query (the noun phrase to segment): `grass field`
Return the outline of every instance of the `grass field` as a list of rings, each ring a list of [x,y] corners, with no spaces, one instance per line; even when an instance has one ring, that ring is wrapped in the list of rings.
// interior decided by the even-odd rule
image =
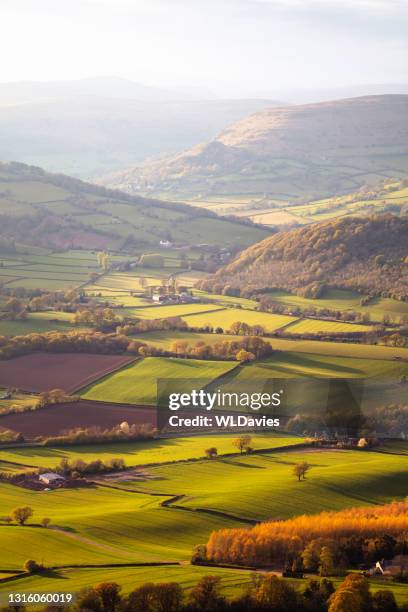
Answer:
[[[322,309],[326,308],[331,310],[340,311],[354,311],[362,313],[369,313],[372,321],[382,321],[383,317],[386,315],[397,322],[404,316],[408,316],[408,303],[387,298],[374,298],[370,300],[368,304],[362,305],[360,303],[362,296],[356,292],[332,289],[325,292],[322,298],[316,299],[306,298],[287,293],[283,291],[277,291],[271,292],[270,297],[275,301],[284,305],[296,307],[302,309],[313,308]]]
[[[182,390],[194,388],[193,379],[212,380],[227,372],[236,366],[236,362],[229,362],[198,360],[190,360],[174,358],[161,358],[149,357],[111,375],[84,390],[81,395],[86,399],[139,404],[155,404],[157,397],[156,385],[158,379],[185,379]]]
[[[21,392],[12,392],[10,399],[0,399],[0,414],[10,411],[9,410],[11,406],[14,410],[23,411],[26,406],[31,406],[37,404],[37,396],[29,394],[25,394]],[[6,390],[4,389],[0,390],[0,395]]]
[[[177,503],[190,508],[209,508],[237,516],[260,520],[272,518],[288,518],[303,513],[307,514],[356,506],[377,504],[405,498],[406,454],[386,454],[379,452],[340,451],[299,451],[278,452],[260,456],[224,458],[211,462],[207,461],[150,468],[149,472],[155,478],[144,482],[135,482],[134,486],[139,490],[186,495]],[[299,483],[292,473],[293,465],[305,459],[312,467],[306,480]]]
[[[372,326],[322,320],[312,319],[303,319],[290,324],[284,329],[285,333],[294,334],[328,334],[362,332],[368,332],[372,330]]]
[[[9,321],[5,320],[0,320],[0,335],[9,336],[25,335],[33,333],[42,333],[50,331],[62,331],[72,330],[73,326],[68,320],[57,317],[54,318],[54,315],[49,313],[32,313],[26,319],[22,320]],[[82,327],[75,327],[75,329],[85,329]],[[45,316],[34,316],[36,315],[47,315]]]
[[[236,452],[236,448],[231,443],[236,436],[231,434],[219,434],[215,435],[204,435],[188,437],[168,438],[128,443],[108,444],[68,447],[19,447],[3,449],[1,453],[2,460],[40,467],[55,467],[64,457],[70,460],[81,459],[88,462],[98,459],[108,461],[113,458],[123,458],[128,467],[154,463],[162,463],[180,460],[195,459],[205,456],[205,449],[213,446],[217,447],[219,455]],[[285,434],[263,433],[253,435],[252,444],[253,450],[281,447],[299,443],[304,440],[300,437],[290,436]]]
[[[234,380],[242,379],[283,377],[282,378],[296,376],[329,377],[352,378],[366,377],[371,378],[379,377],[397,379],[404,375],[408,374],[408,363],[376,359],[365,359],[349,357],[339,357],[318,354],[291,352],[276,352],[274,356],[264,361],[255,362],[242,366],[235,372]]]
[[[121,313],[121,314],[137,318],[148,319],[158,319],[170,317],[182,316],[200,314],[210,312],[220,311],[222,307],[212,304],[191,303],[192,304],[158,305],[153,305],[149,307],[125,308]]]
[[[315,353],[321,355],[375,359],[392,360],[396,357],[400,357],[408,359],[408,348],[393,347],[350,343],[328,342],[323,342],[316,340],[300,340],[284,338],[266,338],[276,350],[304,353]],[[156,332],[148,332],[138,335],[137,338],[152,345],[166,349],[170,349],[172,343],[176,340],[184,340],[193,346],[197,341],[202,341],[206,344],[212,344],[217,343],[223,340],[236,340],[237,336],[226,334],[221,335],[210,333],[198,333],[178,331],[160,331]]]
[[[263,327],[265,331],[270,332],[274,331],[292,322],[296,321],[296,317],[292,317],[284,315],[278,315],[241,309],[228,308],[221,311],[194,315],[184,317],[184,319],[190,327],[221,327],[225,330],[229,330],[232,324],[238,321],[246,323],[250,325],[259,325]]]
[[[36,492],[1,483],[0,488],[0,515],[4,516],[17,506],[30,506],[35,512],[26,527],[0,527],[0,544],[4,566],[0,569],[20,569],[27,558],[42,559],[47,566],[86,563],[169,561],[189,558],[193,546],[207,537],[212,530],[241,524],[231,519],[189,513],[184,521],[178,511],[160,507],[160,497],[99,487]],[[63,528],[64,532],[32,526],[45,516],[51,518],[53,527]]]

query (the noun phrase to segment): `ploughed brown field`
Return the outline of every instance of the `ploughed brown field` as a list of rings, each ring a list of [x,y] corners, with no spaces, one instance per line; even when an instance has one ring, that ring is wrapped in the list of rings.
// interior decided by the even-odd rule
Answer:
[[[71,353],[58,354],[44,353],[35,353],[0,362],[0,387],[8,387],[30,392],[40,392],[55,389],[61,389],[68,393],[73,393],[102,377],[134,361],[134,357],[110,355]]]
[[[70,402],[52,405],[30,412],[10,414],[0,417],[0,430],[9,430],[21,433],[27,439],[32,439],[38,436],[51,436],[58,435],[71,429],[98,426],[109,429],[125,421],[130,425],[137,424],[151,424],[154,429],[157,424],[157,412],[155,407],[138,406],[123,404],[115,404],[85,400],[80,400],[75,402]]]

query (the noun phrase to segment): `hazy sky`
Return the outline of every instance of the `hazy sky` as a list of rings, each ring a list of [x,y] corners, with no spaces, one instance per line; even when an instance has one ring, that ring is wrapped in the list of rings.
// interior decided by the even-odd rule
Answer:
[[[196,86],[208,88],[220,94],[234,94],[277,90],[281,88],[308,88],[356,84],[408,82],[408,0],[0,0],[1,35],[0,40],[0,81],[73,79],[91,76],[114,75],[161,87]]]

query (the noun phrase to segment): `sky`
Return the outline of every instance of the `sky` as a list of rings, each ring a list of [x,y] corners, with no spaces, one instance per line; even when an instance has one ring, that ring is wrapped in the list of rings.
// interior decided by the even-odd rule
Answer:
[[[28,80],[47,81],[84,78],[95,76],[117,76],[160,88],[195,87],[209,90],[219,95],[238,95],[289,89],[307,89],[378,83],[407,83],[408,76],[408,0],[0,0],[1,41],[0,82]]]

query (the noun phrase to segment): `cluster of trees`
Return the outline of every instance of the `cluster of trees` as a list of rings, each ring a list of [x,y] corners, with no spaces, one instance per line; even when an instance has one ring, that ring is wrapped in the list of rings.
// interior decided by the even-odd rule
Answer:
[[[119,442],[133,440],[153,439],[156,435],[156,430],[149,424],[135,424],[129,425],[126,421],[115,427],[105,429],[101,427],[97,426],[86,428],[75,428],[60,436],[51,436],[43,439],[44,446],[65,445],[90,444],[95,444],[103,442]]]
[[[202,280],[199,285],[201,289],[215,292],[228,284],[234,292],[246,297],[258,293],[264,293],[273,288],[286,290],[310,297],[319,297],[327,285],[353,290],[374,295],[380,295],[408,300],[408,287],[406,237],[408,230],[408,219],[387,214],[363,218],[349,217],[319,223],[291,231],[278,233],[245,250],[232,262],[220,270],[211,278]],[[382,256],[380,262],[375,258]]]
[[[378,432],[379,435],[386,435],[391,437],[398,438],[405,434],[408,430],[408,404],[392,404],[384,406],[372,408],[366,415],[366,426],[372,431]]]
[[[112,472],[121,471],[126,469],[126,465],[124,459],[120,458],[113,458],[105,462],[99,459],[91,462],[86,462],[81,459],[71,461],[67,458],[63,458],[55,469],[56,472],[66,477],[77,478],[89,474],[94,474]],[[44,473],[44,468],[39,468],[38,473]]]
[[[102,251],[97,253],[97,260],[98,264],[103,271],[106,272],[109,268],[109,255],[106,251]]]
[[[162,319],[138,319],[127,322],[123,325],[117,326],[116,330],[119,335],[132,335],[152,331],[170,330],[173,331],[183,331],[189,329],[187,324],[181,317],[175,316],[177,317],[170,317]]]
[[[118,316],[113,309],[107,307],[103,308],[81,308],[75,311],[74,322],[77,325],[85,325],[94,326],[97,330],[104,331],[114,331],[119,320]]]
[[[248,434],[244,434],[232,440],[232,444],[235,448],[239,450],[240,454],[247,453],[247,454],[252,453],[253,449],[250,445],[253,438]],[[218,449],[215,447],[210,447],[205,450],[205,454],[208,459],[214,459],[218,454]]]
[[[49,405],[57,404],[61,403],[77,401],[79,400],[79,396],[73,396],[66,394],[66,392],[61,389],[55,389],[47,391],[41,392],[38,397],[38,401],[36,407],[45,407]]]
[[[10,514],[2,518],[1,520],[8,525],[15,523],[20,526],[24,526],[34,513],[33,509],[29,506],[21,506],[13,509]],[[41,524],[45,529],[50,525],[51,521],[50,517],[45,517],[41,520]]]
[[[232,359],[244,362],[267,357],[273,353],[273,349],[270,343],[257,336],[249,336],[235,341],[225,340],[212,344],[207,344],[203,341],[199,341],[194,344],[190,344],[187,340],[177,340],[172,343],[170,351],[173,354],[180,357],[192,357],[200,359],[221,359],[223,360]]]
[[[120,585],[114,582],[105,582],[92,587],[87,587],[78,593],[72,610],[76,612],[307,612],[407,612],[408,604],[398,608],[393,592],[385,588],[371,594],[368,580],[358,574],[348,574],[336,590],[332,581],[325,578],[318,580],[311,580],[300,590],[296,589],[288,581],[268,572],[267,574],[252,574],[251,580],[239,595],[229,601],[222,593],[221,577],[213,575],[205,575],[197,582],[187,595],[179,583],[174,582],[142,584],[127,595],[122,595]],[[26,571],[39,572],[43,570],[43,566],[30,559],[30,567],[25,567]]]
[[[126,352],[130,343],[130,339],[123,335],[113,334],[107,334],[97,331],[71,331],[67,332],[51,331],[53,332],[35,333],[7,338],[0,335],[0,359],[6,359],[25,354],[38,351],[45,352],[55,352],[59,353],[70,352],[86,353],[109,354],[120,354]]]
[[[61,291],[47,292],[41,291],[37,294],[28,299],[27,310],[33,312],[50,309],[67,312],[74,312],[78,306],[78,305],[87,301],[87,299],[81,290],[68,290],[66,291]]]
[[[5,429],[5,430],[0,431],[0,444],[6,444],[12,442],[24,442],[24,438],[22,434],[14,431]]]
[[[23,320],[27,318],[27,313],[24,302],[20,299],[16,297],[10,297],[6,302],[3,307],[1,318],[4,320]]]
[[[408,528],[408,501],[396,502],[375,509],[367,508],[356,508],[343,510],[339,512],[326,512],[316,515],[298,517],[284,521],[274,521],[260,524],[250,529],[228,529],[212,532],[206,547],[205,558],[213,562],[265,566],[276,563],[284,564],[289,558],[302,557],[306,569],[310,569],[310,563],[303,558],[311,548],[321,553],[323,547],[328,547],[334,556],[333,563],[345,567],[355,564],[357,555],[355,551],[356,545],[365,560],[370,559],[372,543],[390,537],[397,542],[397,537],[402,551],[408,550],[408,542],[406,535]]]
[[[260,325],[254,325],[252,326],[244,322],[238,321],[232,323],[228,331],[228,333],[236,335],[242,335],[263,336],[265,332],[264,328]]]

